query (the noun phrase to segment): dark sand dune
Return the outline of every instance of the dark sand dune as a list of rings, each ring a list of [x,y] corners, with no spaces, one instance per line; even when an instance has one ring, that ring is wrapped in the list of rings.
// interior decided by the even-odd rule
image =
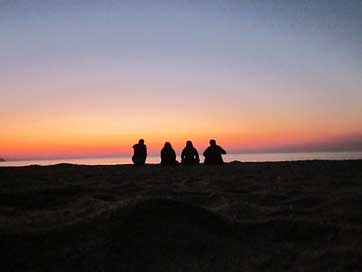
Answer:
[[[11,268],[38,271],[138,271],[142,270],[163,271],[219,271],[227,268],[231,271],[237,271],[238,264],[233,260],[238,260],[238,237],[232,225],[220,216],[204,209],[168,199],[150,199],[132,203],[97,216],[65,227],[27,233],[11,233],[7,238],[3,237],[2,249],[9,262],[6,267]]]
[[[187,167],[165,168],[155,165],[140,168],[129,166],[78,166],[65,164],[45,167],[0,168],[0,247],[2,271],[360,271],[362,267],[362,216],[362,161],[343,161],[337,162],[312,161],[288,163],[232,163],[218,167]]]

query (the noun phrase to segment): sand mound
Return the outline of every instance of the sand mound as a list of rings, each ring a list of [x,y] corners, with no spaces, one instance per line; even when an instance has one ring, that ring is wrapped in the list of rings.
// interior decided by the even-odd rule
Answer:
[[[236,251],[237,239],[231,225],[220,216],[204,209],[169,199],[150,199],[132,203],[86,222],[80,222],[75,225],[60,227],[51,231],[32,233],[8,240],[13,249],[18,248],[12,253],[18,256],[10,259],[20,261],[20,263],[14,264],[14,268],[22,267],[27,270],[38,271],[136,271],[140,270],[153,271],[221,271],[231,264]],[[24,240],[29,241],[28,247],[24,247]]]

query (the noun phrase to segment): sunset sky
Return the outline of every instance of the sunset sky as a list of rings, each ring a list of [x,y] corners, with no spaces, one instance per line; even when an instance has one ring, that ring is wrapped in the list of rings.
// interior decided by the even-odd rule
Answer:
[[[171,141],[178,152],[190,138],[201,152],[210,138],[214,138],[230,152],[362,150],[362,0],[299,1],[287,0],[266,1],[244,0],[175,1],[55,0],[0,0],[0,157],[16,159],[119,155],[126,155],[132,152],[132,145],[142,137],[152,153],[157,153],[165,141]]]

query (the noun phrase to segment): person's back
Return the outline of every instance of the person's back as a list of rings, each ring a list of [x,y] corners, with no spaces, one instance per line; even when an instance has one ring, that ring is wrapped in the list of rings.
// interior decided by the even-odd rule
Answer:
[[[198,152],[194,146],[193,146],[191,141],[187,141],[186,146],[183,150],[181,156],[181,163],[185,165],[190,165],[199,164],[200,161],[199,158]]]
[[[203,154],[205,158],[204,163],[206,165],[214,165],[223,164],[223,161],[222,154],[226,154],[226,152],[224,149],[217,145],[215,140],[210,140],[210,146],[205,150]]]
[[[147,148],[145,144],[143,139],[140,139],[138,144],[136,144],[133,146],[134,152],[134,156],[133,154],[132,160],[135,165],[144,165],[146,160],[147,154]]]
[[[165,166],[170,165],[177,165],[178,163],[176,160],[176,154],[171,145],[169,142],[166,142],[164,146],[161,151],[161,165]]]

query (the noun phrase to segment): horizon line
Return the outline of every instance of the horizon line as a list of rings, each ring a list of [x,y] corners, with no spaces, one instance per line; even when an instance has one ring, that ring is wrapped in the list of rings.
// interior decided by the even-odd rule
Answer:
[[[72,156],[70,155],[50,157],[51,156],[40,157],[36,157],[12,158],[0,157],[0,158],[5,160],[5,162],[20,161],[44,160],[51,160],[74,159],[85,159],[118,158],[131,158],[132,154],[109,154],[107,155],[84,155]],[[251,151],[253,150],[247,151],[232,151],[227,153],[226,155],[250,154],[277,154],[300,153],[337,153],[350,152],[355,153],[362,152],[362,148],[360,149],[332,149],[326,150],[322,149],[318,150],[277,150],[263,150],[255,151],[257,150]],[[150,153],[147,157],[157,157],[160,155],[156,153]],[[199,154],[202,155],[202,153]]]

